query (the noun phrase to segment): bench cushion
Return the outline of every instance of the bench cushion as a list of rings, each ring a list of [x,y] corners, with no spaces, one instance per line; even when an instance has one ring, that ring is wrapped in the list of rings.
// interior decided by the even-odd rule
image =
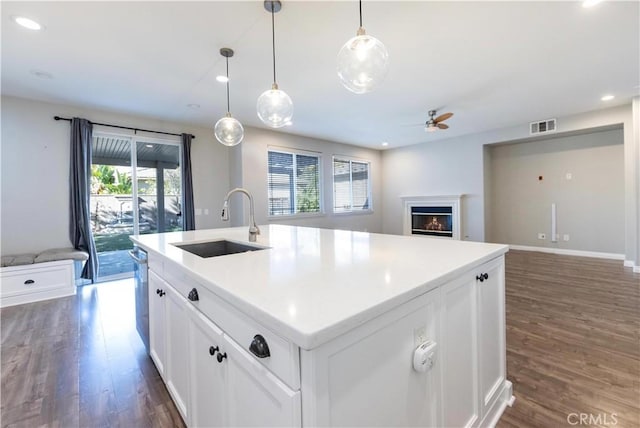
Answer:
[[[22,265],[33,264],[37,254],[19,254],[21,255],[16,255],[2,256],[1,261],[1,267],[15,266]]]
[[[50,261],[67,260],[72,259],[70,260],[87,261],[89,256],[87,252],[82,251],[71,248],[59,248],[57,249],[53,249],[47,250],[39,254],[35,258],[35,263],[49,262]]]

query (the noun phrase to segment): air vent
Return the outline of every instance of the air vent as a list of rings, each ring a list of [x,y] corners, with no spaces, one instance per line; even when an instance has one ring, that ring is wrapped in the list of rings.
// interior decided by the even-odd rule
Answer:
[[[530,123],[530,134],[536,134],[552,132],[556,131],[556,119],[550,119],[546,120]]]

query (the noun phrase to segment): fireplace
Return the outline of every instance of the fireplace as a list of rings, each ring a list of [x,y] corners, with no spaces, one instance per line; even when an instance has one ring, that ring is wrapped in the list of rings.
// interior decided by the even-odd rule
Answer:
[[[415,206],[411,208],[411,234],[446,237],[453,238],[452,207],[448,206]]]
[[[457,195],[453,196],[420,196],[402,197],[404,208],[404,235],[425,236],[449,239],[460,239],[461,234],[460,203],[462,195]]]

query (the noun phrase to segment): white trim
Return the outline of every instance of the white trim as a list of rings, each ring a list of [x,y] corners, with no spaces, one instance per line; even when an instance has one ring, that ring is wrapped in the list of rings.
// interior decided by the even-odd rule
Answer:
[[[461,208],[461,203],[463,195],[444,195],[426,196],[401,196],[400,198],[403,202],[404,209],[403,222],[403,234],[409,236],[424,236],[422,235],[413,235],[411,229],[412,224],[411,213],[411,208],[419,206],[452,207],[452,216],[453,224],[452,230],[453,234],[452,238],[448,238],[433,236],[426,236],[433,238],[460,240],[462,235]]]
[[[627,267],[633,267],[631,268],[635,267],[635,263],[631,260],[624,260],[624,266]]]
[[[529,251],[548,253],[563,255],[597,258],[620,260],[624,260],[624,255],[615,253],[598,252],[578,250],[565,249],[542,247],[515,245],[509,244],[509,248],[514,250]]]
[[[640,266],[634,266],[633,268],[633,272],[636,273],[640,273]]]

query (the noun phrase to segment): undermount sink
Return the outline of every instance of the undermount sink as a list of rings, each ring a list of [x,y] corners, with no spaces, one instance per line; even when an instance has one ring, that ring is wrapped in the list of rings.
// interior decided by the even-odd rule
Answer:
[[[248,245],[226,240],[216,240],[207,242],[193,243],[189,244],[187,243],[171,244],[183,250],[204,258],[214,257],[240,253],[267,249],[267,247],[263,247]]]

